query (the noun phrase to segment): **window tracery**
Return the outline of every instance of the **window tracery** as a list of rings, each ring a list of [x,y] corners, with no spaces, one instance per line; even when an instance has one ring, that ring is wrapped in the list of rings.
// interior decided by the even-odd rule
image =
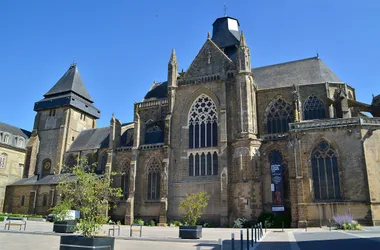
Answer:
[[[314,95],[310,95],[305,101],[303,106],[303,110],[304,120],[323,119],[327,118],[326,117],[325,107],[323,103],[318,97]]]
[[[160,197],[160,178],[161,168],[161,164],[157,158],[153,158],[149,163],[147,171],[148,173],[148,186],[147,199],[150,200],[158,200]]]
[[[267,134],[281,133],[285,133],[290,129],[288,124],[294,122],[293,110],[292,106],[286,101],[280,97],[277,98],[273,100],[268,104],[265,115],[264,121]]]
[[[328,142],[326,140],[322,140],[318,145],[316,145],[312,152],[311,161],[312,166],[313,178],[314,196],[316,200],[341,199],[340,190],[339,178],[338,163],[338,156],[336,151],[332,145]]]

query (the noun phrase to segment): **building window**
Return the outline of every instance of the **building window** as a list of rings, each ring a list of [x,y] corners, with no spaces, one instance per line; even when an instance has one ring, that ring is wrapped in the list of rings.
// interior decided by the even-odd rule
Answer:
[[[21,148],[24,148],[25,146],[25,140],[23,138],[19,138],[18,141],[18,142],[17,146]]]
[[[2,153],[0,156],[0,169],[3,168],[5,168],[6,167],[7,155],[8,154]]]
[[[3,140],[4,143],[7,144],[9,143],[9,138],[10,138],[9,134],[5,134]]]
[[[42,201],[42,206],[45,207],[47,206],[47,194],[43,194]]]
[[[161,165],[159,161],[155,158],[153,158],[150,162],[148,166],[148,186],[147,199],[150,200],[158,200],[160,197],[160,179]]]
[[[189,135],[189,149],[197,148],[216,147],[218,143],[218,115],[215,103],[208,95],[202,94],[195,100],[191,107],[188,115]]]
[[[64,172],[71,172],[72,168],[77,164],[76,158],[71,154],[67,157],[66,162],[65,168]]]
[[[314,95],[310,95],[305,101],[303,105],[303,116],[304,120],[323,119],[327,118],[326,117],[325,107],[323,103],[318,97]]]
[[[214,175],[218,175],[218,156],[216,151],[211,151],[213,152],[192,153],[189,156],[189,176],[201,176]]]
[[[89,170],[94,171],[96,168],[97,167],[93,165],[95,165],[94,162],[94,158],[93,154],[90,153],[86,155],[87,167],[88,165]]]
[[[25,201],[25,197],[23,194],[21,197],[20,205],[23,206],[24,206]]]
[[[99,168],[98,174],[102,174],[105,173],[106,169],[108,154],[109,153],[105,152],[102,155],[100,165],[100,170]]]
[[[80,120],[86,121],[85,120],[86,116],[84,116],[86,115],[81,113],[80,116]]]
[[[327,141],[323,140],[313,149],[311,158],[313,177],[314,196],[316,200],[335,200],[341,198],[340,189],[339,179],[338,162],[338,158],[337,153],[333,146]]]
[[[56,111],[57,110],[53,109],[49,111],[49,115],[50,117],[55,116],[56,112]]]
[[[130,169],[130,163],[128,162],[124,165],[123,172],[121,178],[121,187],[123,195],[123,199],[126,200],[128,199],[129,195],[129,187]]]
[[[293,114],[293,110],[290,104],[280,97],[278,97],[271,101],[267,107],[265,113],[264,122],[266,129],[266,134],[284,133],[289,130],[289,123],[292,123],[294,119]]]

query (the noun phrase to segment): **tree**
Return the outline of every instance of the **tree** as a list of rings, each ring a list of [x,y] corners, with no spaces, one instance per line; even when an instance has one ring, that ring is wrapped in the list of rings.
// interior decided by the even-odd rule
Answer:
[[[79,220],[79,224],[76,226],[75,231],[81,231],[84,237],[94,237],[98,232],[103,224],[107,223],[109,219],[106,213],[109,208],[109,202],[118,197],[122,197],[122,192],[120,188],[111,188],[112,178],[110,177],[116,174],[114,173],[105,173],[102,175],[95,174],[93,166],[88,166],[86,159],[83,159],[75,166],[70,169],[71,173],[65,173],[57,187],[57,191],[60,193],[61,199],[53,209],[53,213],[57,214],[61,219],[71,209],[79,210],[81,218]]]
[[[186,195],[186,199],[180,201],[179,208],[183,213],[183,218],[187,226],[188,225],[194,226],[196,225],[198,220],[202,215],[203,214],[202,210],[208,206],[208,201],[210,197],[211,196],[206,193],[208,192],[201,192],[193,194],[189,195],[189,194]]]

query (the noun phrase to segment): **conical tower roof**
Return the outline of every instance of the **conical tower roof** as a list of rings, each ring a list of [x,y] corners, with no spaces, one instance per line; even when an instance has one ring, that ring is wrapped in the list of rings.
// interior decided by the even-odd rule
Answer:
[[[66,72],[52,88],[45,94],[44,93],[44,97],[50,97],[68,93],[73,92],[83,98],[92,103],[93,103],[93,101],[90,96],[83,82],[76,64],[72,64],[68,70]]]

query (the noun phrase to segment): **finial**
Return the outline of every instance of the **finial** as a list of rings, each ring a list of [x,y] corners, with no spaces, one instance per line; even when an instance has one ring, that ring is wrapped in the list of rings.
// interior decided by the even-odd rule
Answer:
[[[317,53],[317,58],[319,58],[319,52],[317,47],[316,55]]]
[[[375,97],[373,93],[372,94],[372,98],[374,98]]]
[[[73,60],[71,66],[76,66],[76,57],[74,55]]]
[[[112,119],[114,119],[114,113],[112,113]]]
[[[208,32],[207,37],[207,39],[210,39],[210,32]]]
[[[170,59],[170,62],[176,61],[175,62],[177,61],[175,49],[173,47]]]
[[[227,12],[226,1],[224,4],[224,17],[227,17]]]
[[[245,37],[243,31],[241,31],[240,44],[241,47],[245,46],[246,47],[247,47],[246,40],[245,42]]]
[[[154,79],[153,84],[156,84],[156,81]]]

